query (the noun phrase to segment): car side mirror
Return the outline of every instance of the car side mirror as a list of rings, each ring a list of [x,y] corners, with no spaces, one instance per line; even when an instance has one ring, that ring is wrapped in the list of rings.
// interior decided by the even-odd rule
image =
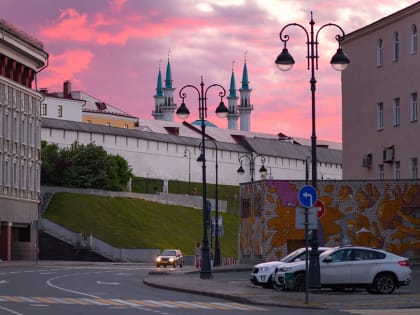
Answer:
[[[324,262],[329,263],[333,261],[332,257],[330,256],[329,256],[325,258],[324,261]]]

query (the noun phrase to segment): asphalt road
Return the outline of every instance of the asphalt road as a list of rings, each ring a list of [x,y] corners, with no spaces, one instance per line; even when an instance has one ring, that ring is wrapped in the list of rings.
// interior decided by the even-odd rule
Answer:
[[[224,314],[235,315],[244,314],[290,314],[291,308],[284,308],[242,304],[226,300],[199,295],[165,290],[150,287],[143,284],[143,279],[151,270],[155,270],[155,266],[134,264],[79,264],[65,265],[61,264],[35,265],[17,267],[9,266],[3,269],[0,264],[0,314],[29,315],[105,314],[121,315],[128,314],[151,314],[180,315],[201,314],[205,315]],[[360,313],[342,312],[338,310],[323,310],[299,309],[296,314],[321,315],[358,314],[363,315],[369,313]],[[234,281],[249,281],[249,272],[232,272],[218,275]],[[184,273],[188,268],[179,269],[168,268],[165,270],[177,273]],[[416,282],[420,283],[420,275],[416,271]],[[420,290],[419,286],[415,286],[416,290]],[[419,313],[403,313],[406,315]]]

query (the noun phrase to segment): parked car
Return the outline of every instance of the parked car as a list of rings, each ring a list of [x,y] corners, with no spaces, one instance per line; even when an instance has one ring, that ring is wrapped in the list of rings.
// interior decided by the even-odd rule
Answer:
[[[170,266],[176,267],[178,265],[182,268],[184,264],[184,262],[183,255],[181,251],[176,249],[165,249],[167,250],[163,250],[161,254],[156,258],[156,267],[164,266],[165,267],[169,265]]]
[[[267,288],[273,287],[273,275],[277,268],[283,264],[295,261],[301,261],[301,260],[305,261],[306,248],[299,248],[286,256],[279,261],[274,261],[261,263],[254,266],[250,275],[250,280],[254,285],[258,285]],[[320,247],[319,250],[321,252],[325,251],[329,247]]]
[[[330,249],[324,252],[320,256],[320,272],[321,286],[324,288],[330,288],[336,290],[363,288],[370,293],[389,294],[393,293],[395,289],[404,286],[409,285],[412,279],[412,272],[410,267],[408,258],[403,257],[383,250],[359,246],[344,246]],[[305,272],[306,266],[305,262],[292,262],[279,267],[274,279],[277,287],[285,288],[286,280],[293,279],[293,287],[297,290],[304,290],[306,282],[305,277]]]

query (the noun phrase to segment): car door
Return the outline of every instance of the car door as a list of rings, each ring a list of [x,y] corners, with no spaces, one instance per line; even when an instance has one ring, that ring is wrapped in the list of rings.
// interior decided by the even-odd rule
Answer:
[[[321,285],[332,284],[346,284],[351,283],[351,270],[350,265],[353,253],[351,248],[341,248],[343,249],[338,249],[325,258],[324,256],[320,262],[321,278]]]
[[[375,252],[377,251],[362,248],[354,249],[354,259],[351,263],[352,277],[352,283],[357,284],[369,284],[373,283],[373,279],[380,264],[383,263],[383,259],[380,259],[381,253]]]

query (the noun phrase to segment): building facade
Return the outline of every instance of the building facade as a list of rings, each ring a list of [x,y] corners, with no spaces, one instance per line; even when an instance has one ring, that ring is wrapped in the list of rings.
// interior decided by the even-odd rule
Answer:
[[[50,92],[44,88],[40,90],[43,96],[41,103],[41,116],[47,118],[51,118],[63,120],[80,121],[88,123],[104,125],[115,127],[130,129],[136,128],[138,124],[138,118],[131,115],[109,104],[82,91],[73,91],[71,81],[64,81],[62,91]]]
[[[41,165],[40,154],[41,120],[39,103],[42,95],[38,93],[32,87],[37,73],[47,65],[48,55],[43,49],[42,43],[23,33],[4,21],[0,21],[0,30],[1,34],[0,43],[0,220],[1,224],[0,237],[0,259],[5,261],[18,259],[35,260],[37,256],[37,232],[36,223],[38,219],[38,208],[40,201],[40,171]]]
[[[420,2],[417,3],[346,35],[342,47],[351,60],[350,66],[342,74],[343,128],[343,179],[377,179],[386,180],[419,179],[418,165],[420,157],[420,148],[417,136],[420,132],[420,123],[418,113],[418,96],[420,92],[420,57],[418,31],[420,24]]]

